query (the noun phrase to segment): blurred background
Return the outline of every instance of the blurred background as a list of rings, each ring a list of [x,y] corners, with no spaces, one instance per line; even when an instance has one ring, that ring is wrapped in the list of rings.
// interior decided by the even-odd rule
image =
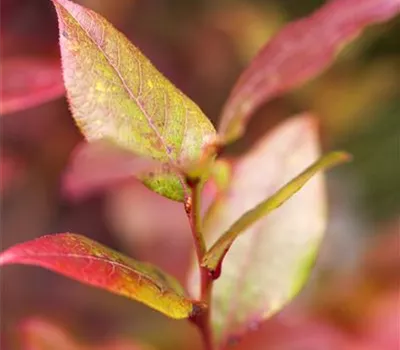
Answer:
[[[344,50],[334,64],[320,76],[298,89],[263,106],[252,120],[247,135],[228,150],[233,155],[244,152],[272,127],[289,116],[304,111],[313,111],[321,120],[321,140],[324,150],[340,148],[354,154],[354,162],[331,172],[327,178],[330,209],[329,228],[312,278],[305,289],[293,303],[243,340],[236,348],[297,350],[398,349],[400,322],[400,241],[400,21],[398,17],[390,22],[372,27],[360,38]],[[184,283],[192,247],[188,224],[181,205],[158,196],[133,180],[81,201],[67,200],[60,190],[60,181],[72,149],[83,139],[71,118],[65,97],[1,117],[1,249],[52,232],[74,232],[83,234],[136,258],[155,263],[176,276]],[[321,0],[117,0],[82,0],[77,2],[100,13],[131,39],[167,77],[196,102],[216,126],[220,111],[237,77],[262,45],[287,22],[307,15],[325,2]],[[70,349],[79,347],[64,339],[90,348],[110,342],[122,342],[117,349],[134,349],[133,341],[145,342],[156,349],[200,349],[197,331],[186,322],[170,320],[139,304],[78,283],[39,268],[12,266],[1,270],[1,349]],[[18,89],[19,67],[5,64],[11,58],[21,61],[42,60],[59,64],[57,19],[52,4],[47,0],[2,0],[1,5],[1,89]]]

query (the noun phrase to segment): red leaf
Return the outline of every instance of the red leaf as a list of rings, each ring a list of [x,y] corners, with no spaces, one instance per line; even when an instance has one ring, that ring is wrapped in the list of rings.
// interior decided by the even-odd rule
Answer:
[[[183,289],[175,279],[152,265],[136,261],[83,236],[69,233],[49,235],[11,247],[0,255],[0,265],[15,264],[22,264],[40,266],[79,281],[138,301],[172,318],[180,319],[189,317],[194,313],[200,311],[203,306],[185,297]]]
[[[1,65],[0,106],[0,113],[7,114],[34,107],[64,95],[64,87],[61,72],[61,66],[60,62],[53,59],[36,58],[28,57],[26,58],[16,57],[4,59]]]
[[[227,102],[222,114],[219,131],[226,139],[233,140],[241,136],[252,113],[262,104],[280,95],[314,77],[327,67],[344,44],[355,38],[365,27],[371,24],[385,21],[395,16],[400,10],[400,0],[333,0],[308,17],[289,24],[278,33],[259,53],[250,65],[240,77]]]

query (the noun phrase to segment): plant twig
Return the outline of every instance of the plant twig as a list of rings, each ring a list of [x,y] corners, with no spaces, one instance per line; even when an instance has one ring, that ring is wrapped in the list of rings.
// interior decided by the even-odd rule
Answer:
[[[185,206],[186,211],[188,215],[195,247],[198,261],[201,262],[203,257],[206,252],[206,246],[204,238],[201,231],[200,205],[201,197],[201,193],[202,187],[200,181],[194,180],[187,180],[191,192],[190,196],[186,201]]]
[[[185,204],[185,208],[188,215],[195,247],[199,268],[201,285],[200,288],[200,295],[201,301],[205,303],[207,307],[202,313],[192,318],[193,323],[198,327],[203,339],[205,350],[214,350],[212,339],[210,320],[210,309],[212,285],[213,280],[207,269],[201,266],[202,260],[206,252],[206,245],[202,232],[200,210],[202,185],[200,181],[196,179],[187,179],[188,186],[190,187],[191,193],[190,199],[187,200]]]

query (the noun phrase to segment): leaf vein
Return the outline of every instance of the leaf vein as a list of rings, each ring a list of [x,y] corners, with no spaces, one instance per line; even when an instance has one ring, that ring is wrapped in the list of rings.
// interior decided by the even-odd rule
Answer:
[[[113,63],[108,56],[108,55],[104,50],[102,46],[97,43],[95,39],[91,36],[87,29],[70,13],[70,14],[78,23],[80,27],[84,31],[86,35],[96,46],[103,55],[108,63],[113,69],[120,80],[125,90],[131,99],[135,102],[153,130],[162,145],[169,160],[173,163],[173,160],[168,152],[168,150],[163,138],[162,138],[154,124],[151,118],[142,104],[139,100],[133,93],[127,84],[124,78],[118,68]],[[139,79],[141,83],[143,79]],[[140,63],[138,67],[141,67]]]
[[[99,257],[92,256],[88,256],[77,254],[65,254],[57,253],[59,254],[43,253],[39,254],[35,254],[34,257],[43,257],[47,258],[56,257],[81,259],[92,262],[93,260],[103,262],[110,265],[114,268],[115,273],[115,266],[128,271],[138,276],[139,279],[143,278],[147,280],[151,283],[155,285],[161,292],[165,292],[165,290],[162,285],[162,284],[155,280],[154,280],[149,276],[127,265],[125,265],[119,262]],[[168,286],[170,290],[173,290]],[[175,290],[174,292],[178,294]]]

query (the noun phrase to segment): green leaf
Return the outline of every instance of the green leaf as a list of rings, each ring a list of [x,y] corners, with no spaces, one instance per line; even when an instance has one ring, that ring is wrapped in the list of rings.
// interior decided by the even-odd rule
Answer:
[[[218,190],[218,191],[222,191],[226,190],[229,185],[229,183],[231,179],[231,171],[232,171],[230,162],[226,159],[218,159],[214,164],[211,170],[211,177],[214,181]]]
[[[202,267],[207,267],[210,271],[214,271],[218,268],[233,242],[240,234],[251,226],[260,219],[279,207],[300,190],[317,172],[328,169],[336,165],[349,160],[350,156],[344,152],[331,152],[318,160],[267,199],[260,203],[255,207],[244,214],[224,233],[205,255],[202,262]]]
[[[212,323],[215,334],[215,342],[219,344],[226,343],[232,337],[238,337],[250,328],[278,311],[291,300],[303,286],[325,230],[326,222],[326,207],[323,175],[319,172],[305,186],[281,206],[248,227],[234,241],[224,259],[221,274],[214,284],[211,307]],[[289,119],[276,128],[256,145],[252,150],[232,164],[231,181],[226,191],[217,197],[204,225],[204,235],[209,246],[213,245],[239,218],[271,196],[320,157],[316,121],[307,115]],[[198,290],[198,270],[194,265],[189,277],[189,287],[191,291]],[[292,190],[286,194],[290,196]]]
[[[163,76],[150,62],[128,39],[97,13],[66,0],[53,0],[59,19],[60,42],[64,79],[74,119],[84,135],[90,141],[104,138],[111,140],[119,146],[130,150],[139,155],[151,157],[164,163],[179,165],[189,162],[194,162],[200,157],[202,150],[215,136],[215,129],[196,104],[186,96]],[[154,177],[148,177],[142,180],[151,189],[171,199],[182,201],[185,193],[184,182],[179,174],[160,174]]]
[[[12,247],[0,254],[0,265],[17,264],[40,266],[79,281],[138,301],[172,318],[178,319],[187,318],[200,311],[203,306],[185,296],[183,289],[175,279],[152,265],[136,261],[85,237],[77,234],[66,233],[43,236],[37,239],[19,244]]]

